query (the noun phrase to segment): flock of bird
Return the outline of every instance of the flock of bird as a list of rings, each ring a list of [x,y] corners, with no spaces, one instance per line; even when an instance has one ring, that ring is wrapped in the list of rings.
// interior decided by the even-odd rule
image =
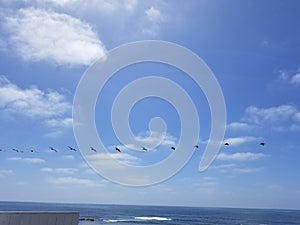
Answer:
[[[16,152],[19,153],[23,153],[26,151],[20,149],[12,148],[11,150]],[[50,146],[49,149],[49,150],[54,152],[58,152],[58,149],[55,148]],[[78,150],[70,146],[67,146],[70,151],[76,151]],[[115,149],[117,152],[121,152],[121,151],[120,147],[116,146],[115,145]],[[90,146],[90,150],[94,152],[98,152],[97,151],[94,147]],[[141,150],[146,151],[148,151],[148,149],[142,145]],[[32,153],[37,153],[38,151],[32,149],[28,151]],[[265,146],[265,142],[260,142],[259,145],[261,146]],[[177,149],[173,146],[169,147],[174,151]],[[194,148],[197,149],[199,148],[199,145],[195,144],[197,145],[194,145]],[[224,143],[225,146],[229,146],[230,144],[227,142]],[[4,152],[6,150],[4,150],[0,148],[0,152]]]
[[[148,149],[143,146],[142,145],[141,150],[148,151]],[[116,151],[121,152],[120,148],[116,146],[115,149]],[[265,146],[265,142],[260,142],[259,145],[261,146]],[[169,147],[174,151],[177,149],[173,146]],[[197,145],[194,145],[194,148],[197,149],[199,148],[199,145],[195,144]],[[225,146],[229,146],[230,144],[227,142],[224,143]]]
[[[15,148],[13,148],[10,150],[18,153],[23,153],[27,152],[34,153],[38,153],[38,151],[33,149],[25,151],[26,150],[22,150]],[[58,150],[56,148],[50,147],[49,148],[50,151],[58,152]],[[70,146],[66,146],[70,149],[69,150],[73,151],[77,151],[78,150]],[[5,150],[1,148],[0,147],[0,152],[4,152],[7,150]]]

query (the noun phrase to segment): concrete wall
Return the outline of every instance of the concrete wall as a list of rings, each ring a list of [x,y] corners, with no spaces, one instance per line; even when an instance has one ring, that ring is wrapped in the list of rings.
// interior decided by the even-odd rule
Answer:
[[[0,225],[78,225],[79,217],[79,213],[75,212],[0,212]]]

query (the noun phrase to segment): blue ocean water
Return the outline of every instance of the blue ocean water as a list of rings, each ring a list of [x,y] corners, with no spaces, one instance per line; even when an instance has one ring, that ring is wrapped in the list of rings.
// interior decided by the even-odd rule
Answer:
[[[296,225],[300,225],[300,210],[259,209],[216,208],[192,207],[147,206],[117,205],[85,204],[38,203],[9,202],[0,202],[0,211],[73,211],[80,212],[80,218],[94,218],[95,221],[80,221],[78,225],[98,225],[102,224],[111,225],[132,225],[150,225],[154,224],[175,225],[249,225],[287,225],[291,224]]]

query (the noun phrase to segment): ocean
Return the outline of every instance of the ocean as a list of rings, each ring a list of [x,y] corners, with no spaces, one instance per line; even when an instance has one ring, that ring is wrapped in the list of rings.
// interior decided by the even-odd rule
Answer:
[[[66,212],[71,211],[75,211],[80,213],[80,218],[83,219],[92,218],[94,221],[83,220],[79,221],[79,225],[103,225],[101,224],[112,225],[114,224],[119,225],[151,225],[155,224],[172,225],[246,225],[291,225],[289,224],[300,225],[300,210],[258,209],[217,208],[195,207],[145,206],[121,205],[84,204],[71,204],[49,203],[0,202],[0,211],[62,211]]]

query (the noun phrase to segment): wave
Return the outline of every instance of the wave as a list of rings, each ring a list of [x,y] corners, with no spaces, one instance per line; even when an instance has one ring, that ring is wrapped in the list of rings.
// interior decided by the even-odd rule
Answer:
[[[103,222],[110,223],[126,222],[130,222],[145,221],[168,221],[172,220],[171,218],[161,217],[156,217],[158,216],[153,217],[145,216],[137,216],[139,217],[134,217],[131,219],[107,219],[103,220]]]
[[[135,219],[140,220],[151,220],[164,221],[168,221],[173,220],[171,218],[159,217],[134,217]]]
[[[123,219],[106,219],[102,221],[105,222],[110,223],[125,222],[130,222],[133,220]]]

